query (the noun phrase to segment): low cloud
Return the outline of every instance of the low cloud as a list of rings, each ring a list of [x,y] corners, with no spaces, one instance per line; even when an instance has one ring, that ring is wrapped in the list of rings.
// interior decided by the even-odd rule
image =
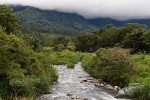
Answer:
[[[94,18],[100,18],[98,17],[107,18],[111,18],[119,20],[137,19],[143,19],[150,18],[150,8],[149,3],[150,5],[150,0],[0,0],[0,4],[19,4],[23,5],[36,7],[41,9],[50,10],[55,10],[64,12],[75,13],[82,15],[84,17],[89,19]]]

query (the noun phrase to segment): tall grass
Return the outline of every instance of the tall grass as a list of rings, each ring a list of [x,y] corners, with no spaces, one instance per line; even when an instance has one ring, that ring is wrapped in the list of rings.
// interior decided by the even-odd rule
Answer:
[[[137,54],[131,55],[132,59],[134,60],[137,65],[137,74],[133,81],[136,82],[137,82],[143,85],[142,87],[134,91],[133,96],[134,99],[137,100],[150,100],[150,54],[144,54],[141,53]]]
[[[74,67],[74,63],[75,64],[80,61],[80,60],[82,57],[81,53],[79,52],[75,52],[67,50],[64,50],[60,52],[52,52],[50,55],[50,56],[52,59],[52,64],[59,65],[63,65],[61,64],[66,65],[67,65],[68,68],[73,68]]]

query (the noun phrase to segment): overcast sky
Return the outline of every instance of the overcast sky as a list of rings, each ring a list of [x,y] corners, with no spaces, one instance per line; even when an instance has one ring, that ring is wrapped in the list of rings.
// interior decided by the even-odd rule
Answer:
[[[0,4],[19,4],[24,5],[37,7],[42,9],[53,10],[61,11],[66,12],[78,13],[86,18],[91,18],[106,17],[115,19],[119,20],[136,19],[141,19],[150,18],[150,0],[0,0]]]

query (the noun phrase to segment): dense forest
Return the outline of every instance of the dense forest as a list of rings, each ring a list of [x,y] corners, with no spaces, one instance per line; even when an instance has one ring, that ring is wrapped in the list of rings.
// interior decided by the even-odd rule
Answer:
[[[101,28],[105,28],[103,27],[107,24],[113,23],[112,24],[118,27],[122,27],[125,23],[133,22],[137,22],[142,24],[146,24],[149,29],[150,27],[150,19],[135,19],[124,21],[120,21],[108,18],[101,18],[87,19],[75,13],[69,13],[61,12],[53,10],[41,10],[41,9],[28,6],[18,5],[8,5],[14,9],[14,12],[18,18],[24,26],[24,32],[29,33],[36,32],[36,34],[40,32],[41,33],[53,34],[68,35],[75,35],[79,33],[80,32],[90,32],[96,29]]]
[[[24,16],[28,16],[28,12],[33,13],[30,7],[23,12],[27,12],[27,13],[18,12],[14,13],[12,9],[5,5],[0,5],[0,79],[0,98],[7,100],[16,100],[21,98],[26,97],[32,100],[33,99],[40,94],[47,92],[50,86],[57,80],[58,76],[57,72],[52,65],[58,65],[65,64],[69,68],[73,68],[75,63],[81,61],[84,69],[87,72],[93,77],[99,79],[115,86],[124,87],[131,83],[139,83],[143,86],[135,90],[132,95],[131,98],[138,100],[150,100],[150,61],[149,63],[150,55],[149,56],[150,48],[150,32],[146,25],[133,22],[127,23],[121,27],[117,27],[112,24],[105,25],[105,27],[97,29],[93,31],[82,32],[82,31],[76,34],[77,30],[72,30],[67,31],[67,34],[70,32],[75,35],[62,35],[55,33],[56,31],[63,32],[60,26],[52,32],[48,30],[44,33],[42,28],[51,29],[52,26],[48,26],[52,23],[47,23],[47,25],[39,24],[33,24],[33,26],[39,27],[35,30],[26,28],[25,22],[21,23],[16,16],[17,13],[24,20]],[[40,14],[35,11],[36,16],[33,16],[38,19],[33,21],[40,21],[40,16],[38,17]],[[86,25],[84,25],[79,28],[85,27],[84,28],[91,30],[90,27],[86,27]],[[42,19],[46,22],[47,19],[42,17]],[[38,8],[33,10],[39,10]],[[32,20],[28,20],[29,22]],[[77,22],[77,26],[79,26]]]

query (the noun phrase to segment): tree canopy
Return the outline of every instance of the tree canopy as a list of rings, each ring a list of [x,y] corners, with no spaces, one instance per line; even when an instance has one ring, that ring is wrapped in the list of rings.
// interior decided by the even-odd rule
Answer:
[[[12,32],[13,33],[19,33],[21,29],[22,26],[21,25],[19,21],[15,15],[13,13],[13,9],[5,5],[0,5],[0,24],[4,29],[5,27],[5,30],[8,34]]]

